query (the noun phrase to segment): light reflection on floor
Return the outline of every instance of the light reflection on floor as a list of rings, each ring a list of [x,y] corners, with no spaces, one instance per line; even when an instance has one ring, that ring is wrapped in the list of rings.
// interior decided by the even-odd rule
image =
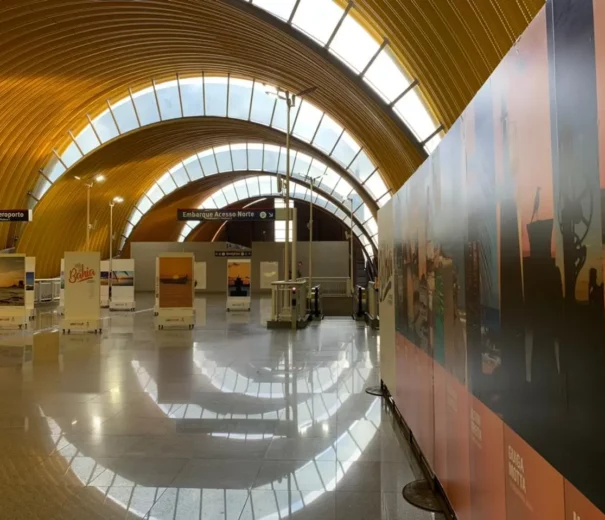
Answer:
[[[153,315],[140,304],[137,314],[107,314],[103,335],[60,335],[53,328],[59,321],[51,309],[35,322],[41,333],[0,333],[0,518],[119,518],[274,519],[426,519],[435,517],[412,508],[401,499],[401,487],[420,474],[378,398],[366,395],[363,388],[379,383],[375,336],[352,321],[323,322],[293,336],[290,331],[267,331],[262,322],[262,303],[257,300],[250,314],[233,321],[219,297],[197,299],[197,328],[193,331],[157,331],[152,328]]]

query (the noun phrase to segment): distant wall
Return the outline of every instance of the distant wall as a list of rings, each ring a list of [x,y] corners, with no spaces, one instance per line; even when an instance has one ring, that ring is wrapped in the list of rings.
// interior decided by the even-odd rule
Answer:
[[[388,272],[389,245],[393,243],[395,320],[387,336],[381,315],[381,348],[394,352],[395,374],[388,372],[389,389],[425,457],[442,484],[460,520],[605,520],[605,313],[603,275],[605,255],[605,0],[549,0],[426,162],[416,172],[380,212],[381,267]]]
[[[197,262],[203,261],[207,262],[206,271],[206,290],[200,292],[213,293],[222,293],[226,291],[226,258],[218,258],[214,256],[215,251],[228,249],[225,242],[132,242],[131,247],[131,258],[135,259],[136,277],[136,291],[153,291],[155,282],[155,258],[164,252],[193,252]],[[349,272],[349,242],[313,242],[313,277],[347,277]],[[279,279],[283,277],[283,264],[284,244],[272,242],[252,242],[252,293],[257,295],[260,291],[260,261],[277,261],[279,265]],[[297,259],[303,262],[303,276],[308,276],[308,242],[298,242],[297,247]]]
[[[176,242],[132,242],[131,247],[131,256],[135,261],[135,291],[155,291],[155,280],[156,258],[163,253],[170,252],[193,252],[197,263],[203,261],[207,263],[206,292],[210,293],[217,292],[226,292],[226,259],[214,257],[214,251],[226,249],[226,242],[186,242],[182,243]]]

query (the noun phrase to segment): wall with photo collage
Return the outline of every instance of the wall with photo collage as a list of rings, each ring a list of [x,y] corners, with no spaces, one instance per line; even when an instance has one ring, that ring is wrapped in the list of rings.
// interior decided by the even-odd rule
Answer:
[[[395,382],[389,389],[429,464],[442,484],[460,520],[605,520],[605,310],[603,284],[605,213],[605,129],[598,121],[605,121],[605,2],[601,0],[550,0],[541,11],[445,137],[439,147],[380,212],[381,255],[392,246],[395,313]],[[385,227],[385,210],[394,223]]]

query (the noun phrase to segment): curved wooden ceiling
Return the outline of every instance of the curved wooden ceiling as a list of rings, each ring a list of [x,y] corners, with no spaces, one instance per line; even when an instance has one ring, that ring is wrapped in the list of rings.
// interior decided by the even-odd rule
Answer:
[[[42,277],[55,276],[59,270],[59,263],[64,251],[84,249],[86,232],[86,188],[73,177],[77,176],[87,182],[102,171],[107,180],[91,189],[91,222],[94,228],[90,236],[91,250],[100,250],[105,257],[108,253],[108,243],[109,203],[115,195],[124,197],[124,203],[114,206],[114,232],[119,233],[123,230],[134,205],[160,176],[180,161],[195,153],[213,146],[219,146],[230,142],[257,141],[284,146],[285,134],[271,128],[241,120],[203,117],[172,120],[145,127],[108,143],[92,152],[71,168],[69,174],[61,178],[37,206],[34,215],[34,222],[26,224],[17,250],[37,257],[37,275]],[[292,147],[325,162],[328,160],[310,146],[293,138]],[[217,183],[225,182],[228,174],[220,174],[209,178],[218,178]],[[190,187],[192,193],[196,193],[194,183]]]
[[[375,32],[388,38],[393,50],[407,70],[419,81],[421,90],[436,116],[446,129],[452,125],[533,18],[545,4],[545,0],[355,0],[355,10],[361,17],[361,21],[370,26]],[[343,5],[347,0],[339,0]]]
[[[95,116],[105,108],[103,100],[123,98],[129,87],[136,89],[148,84],[152,77],[159,81],[202,73],[228,73],[253,77],[296,91],[315,85],[320,87],[310,98],[316,106],[329,113],[366,147],[371,158],[381,169],[388,183],[395,189],[421,163],[422,155],[394,121],[338,68],[322,59],[308,47],[273,26],[219,0],[149,0],[145,2],[78,0],[3,0],[0,4],[0,137],[4,153],[0,157],[0,170],[6,178],[0,201],[3,207],[22,207],[27,204],[27,192],[33,188],[39,171],[50,159],[54,146],[61,151],[70,141],[68,131],[78,132],[86,122],[86,113]],[[6,242],[7,227],[0,229],[0,246]]]
[[[1,0],[0,5],[0,170],[3,184],[0,207],[25,207],[40,170],[46,165],[56,147],[60,153],[71,141],[68,131],[76,133],[85,125],[87,113],[94,117],[105,108],[104,100],[122,98],[131,86],[134,90],[148,84],[151,78],[160,81],[208,72],[253,77],[296,91],[315,85],[320,88],[310,97],[314,104],[329,114],[356,137],[394,190],[420,165],[423,155],[391,117],[348,74],[298,39],[223,0],[148,0],[144,2],[80,0]],[[449,127],[541,6],[544,0],[356,0],[356,11],[375,33],[389,37],[394,52],[420,84],[437,117]],[[103,208],[110,195],[119,194],[134,202],[144,190],[147,172],[159,173],[188,153],[219,142],[210,135],[193,132],[180,139],[162,134],[173,126],[162,124],[154,137],[141,130],[138,137],[125,136],[98,149],[74,167],[70,174],[91,175],[98,168],[108,166],[121,183],[109,182],[93,192],[93,206]],[[84,233],[85,192],[71,181],[69,187],[59,182],[36,208],[34,222],[27,225],[18,249],[38,256],[39,274],[56,272],[57,251],[81,246]],[[266,139],[267,134],[248,127],[222,137]],[[106,240],[106,233],[96,226],[92,245],[99,249]],[[10,225],[1,225],[0,247],[8,242]],[[116,209],[116,223],[126,218],[128,204]],[[132,138],[138,141],[138,151],[131,148]],[[101,219],[102,211],[97,209],[93,221]],[[65,242],[57,245],[59,229]]]

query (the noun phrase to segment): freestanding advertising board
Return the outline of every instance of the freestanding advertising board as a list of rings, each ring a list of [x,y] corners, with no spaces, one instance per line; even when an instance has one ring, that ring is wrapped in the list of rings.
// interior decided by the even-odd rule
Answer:
[[[111,270],[110,301],[109,305],[111,310],[135,310],[135,294],[134,290],[135,274],[135,266],[134,259],[113,259],[111,263]]]
[[[65,302],[64,317],[62,323],[63,332],[71,333],[71,331],[92,332],[101,332],[100,299],[100,252],[65,252]]]
[[[60,268],[60,291],[59,310],[62,316],[64,314],[65,296],[65,263],[64,259],[61,259]]]
[[[106,261],[101,261],[100,282],[100,290],[101,308],[108,308],[110,300],[109,283],[109,260],[104,260]]]
[[[193,253],[164,253],[157,258],[156,265],[156,301],[157,323],[158,329],[162,329],[166,326],[173,327],[181,327],[186,326],[192,330],[195,323],[195,314],[193,305],[194,299],[194,285],[195,265]]]
[[[25,291],[25,302],[30,321],[35,318],[35,308],[34,310],[35,302],[35,257],[26,257],[25,264],[26,270]]]
[[[251,306],[251,260],[247,259],[229,259],[227,262],[227,311],[249,311]]]
[[[27,328],[29,312],[26,307],[26,258],[24,255],[12,254],[0,254],[0,328],[17,329],[22,329]]]

